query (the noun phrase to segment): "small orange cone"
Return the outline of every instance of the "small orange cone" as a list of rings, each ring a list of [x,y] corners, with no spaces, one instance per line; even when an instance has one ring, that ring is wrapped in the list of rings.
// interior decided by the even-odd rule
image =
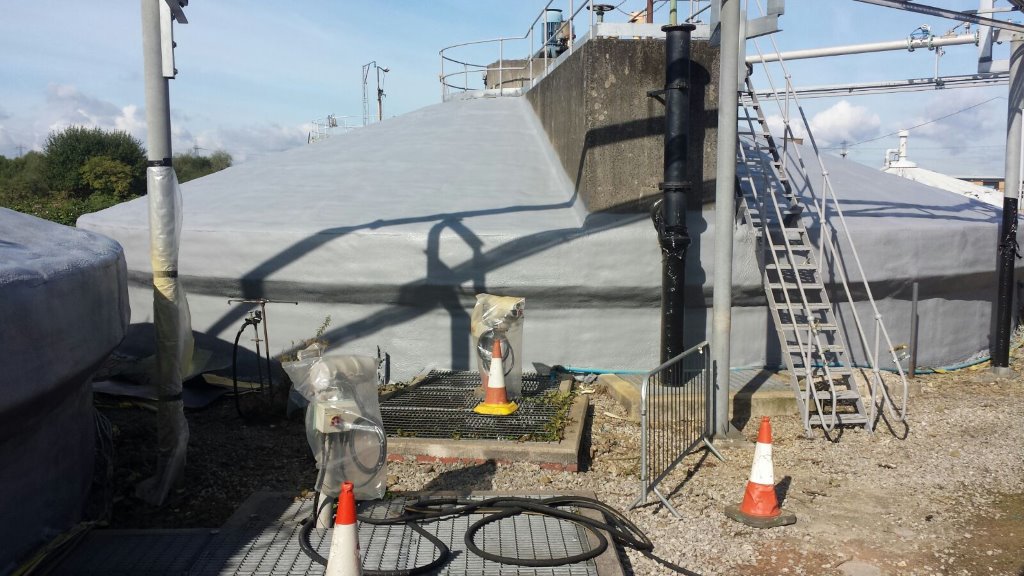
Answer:
[[[768,528],[796,523],[796,515],[784,511],[779,507],[774,486],[774,473],[772,459],[772,437],[770,419],[766,416],[762,418],[759,430],[752,467],[741,505],[727,507],[725,513],[728,517],[752,527]]]
[[[352,482],[347,481],[342,483],[328,561],[324,576],[358,576],[362,574],[357,527],[356,508]]]
[[[474,408],[474,412],[485,415],[509,415],[515,412],[518,408],[516,403],[508,400],[506,391],[500,339],[495,338],[493,346],[489,373],[485,383],[485,400]]]

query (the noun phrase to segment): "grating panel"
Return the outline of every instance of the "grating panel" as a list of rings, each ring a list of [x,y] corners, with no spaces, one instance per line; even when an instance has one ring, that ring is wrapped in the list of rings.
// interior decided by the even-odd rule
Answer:
[[[131,576],[141,574],[167,576],[188,574],[190,566],[211,538],[211,531],[201,530],[97,530],[90,533],[60,565],[52,574],[59,575]]]
[[[478,372],[431,371],[417,386],[401,392],[382,402],[381,411],[386,433],[393,437],[482,439],[491,440],[525,440],[534,435],[543,436],[548,433],[550,424],[556,413],[556,407],[535,400],[542,393],[558,389],[559,381],[533,373],[523,374],[523,399],[517,412],[510,416],[496,417],[475,414],[472,410],[479,401],[478,393],[481,382]]]
[[[215,537],[189,573],[203,576],[268,575],[318,575],[323,573],[323,567],[311,561],[300,549],[297,541],[300,524],[291,519],[307,517],[312,506],[311,500],[302,500],[291,507],[281,516],[289,521],[270,525],[261,530],[222,533]],[[477,541],[488,552],[531,558],[556,558],[579,554],[592,548],[584,530],[575,524],[537,515],[522,515],[487,526],[477,534]],[[483,516],[472,515],[429,523],[422,526],[447,544],[452,552],[449,563],[433,574],[452,575],[476,575],[597,576],[597,566],[591,561],[550,568],[528,568],[489,562],[465,550],[464,535],[469,525]],[[406,570],[429,563],[436,555],[434,547],[415,532],[404,526],[379,526],[359,523],[359,538],[364,570]],[[396,498],[391,500],[360,503],[359,514],[380,518],[399,515],[412,499]],[[329,556],[330,531],[314,530],[311,535],[311,543],[322,556]]]

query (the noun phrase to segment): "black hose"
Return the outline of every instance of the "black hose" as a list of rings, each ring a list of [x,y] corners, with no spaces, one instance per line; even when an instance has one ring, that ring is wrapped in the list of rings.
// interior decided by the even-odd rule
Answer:
[[[615,509],[595,499],[573,496],[558,496],[542,499],[511,497],[498,497],[481,500],[447,499],[421,499],[406,507],[406,513],[396,517],[381,518],[359,517],[360,522],[373,525],[404,525],[420,534],[441,551],[440,555],[428,565],[407,570],[363,571],[368,576],[403,576],[421,573],[441,567],[451,553],[445,544],[418,525],[419,522],[429,522],[451,517],[490,512],[487,516],[470,525],[465,534],[464,541],[467,549],[480,557],[494,562],[531,567],[553,567],[590,560],[605,552],[609,541],[600,531],[607,531],[616,544],[636,549],[643,552],[653,550],[653,543],[637,526]],[[483,526],[523,513],[539,514],[572,522],[592,532],[599,543],[593,549],[576,555],[551,559],[527,559],[503,556],[486,552],[475,544],[474,536]],[[309,535],[315,522],[315,515],[300,529],[300,548],[317,563],[326,564],[326,560],[313,549],[309,541]],[[560,509],[566,505],[600,511],[608,521],[598,520]]]
[[[248,421],[252,418],[248,415],[244,414],[241,408],[239,397],[240,396],[238,387],[237,370],[238,343],[245,329],[250,325],[255,326],[251,318],[247,317],[235,337],[233,346],[232,357],[232,379],[234,396],[234,400],[236,411],[241,418]]]

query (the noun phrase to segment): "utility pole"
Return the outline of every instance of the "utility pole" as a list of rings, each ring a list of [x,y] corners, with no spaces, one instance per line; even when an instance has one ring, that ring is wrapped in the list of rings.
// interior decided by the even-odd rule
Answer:
[[[388,73],[390,69],[376,66],[377,78],[377,93],[378,115],[378,122],[382,121],[383,117],[383,99],[385,95],[384,91],[381,86],[381,72]]]
[[[362,70],[363,96],[363,126],[369,125],[370,120],[368,86],[368,79],[370,71],[374,70],[376,75],[377,97],[377,112],[378,122],[382,121],[383,117],[383,99],[385,95],[384,91],[381,86],[381,73],[388,73],[390,69],[377,65],[375,60],[363,65]]]
[[[733,247],[735,204],[737,133],[739,91],[738,87],[740,30],[740,0],[723,0],[720,14],[720,62],[715,221],[712,345],[712,359],[715,387],[712,435],[716,440],[725,439],[730,433],[729,407],[729,393],[731,354],[731,318]]]
[[[1005,175],[1002,219],[998,240],[997,291],[995,305],[995,336],[991,357],[992,373],[998,376],[1008,376],[1012,373],[1009,367],[1010,340],[1012,329],[1012,313],[1015,261],[1018,256],[1017,236],[1018,206],[1021,182],[1022,120],[1022,107],[1024,103],[1024,78],[1021,74],[1021,66],[1024,55],[1024,33],[1013,32],[1011,38],[1007,130],[1005,154]]]
[[[156,370],[154,376],[157,392],[157,465],[155,475],[136,486],[136,495],[151,504],[162,505],[172,487],[183,477],[188,439],[188,425],[183,413],[182,376],[191,362],[192,340],[186,298],[178,280],[178,248],[180,232],[180,198],[172,162],[171,133],[168,80],[175,77],[172,19],[182,24],[188,23],[182,10],[188,0],[141,0],[141,5],[147,133],[147,177],[154,297],[153,322],[156,335]]]
[[[18,157],[19,157],[23,156],[25,147],[23,147],[25,146],[20,144],[16,147],[18,151]]]

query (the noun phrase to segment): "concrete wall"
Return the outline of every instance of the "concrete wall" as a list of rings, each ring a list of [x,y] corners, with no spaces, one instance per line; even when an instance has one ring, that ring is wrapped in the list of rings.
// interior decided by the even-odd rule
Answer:
[[[645,211],[660,194],[658,185],[662,178],[664,119],[664,106],[657,100],[647,96],[647,91],[663,89],[665,63],[664,40],[597,38],[585,43],[527,92],[526,97],[538,116],[566,172],[589,211]],[[694,65],[692,69],[691,112],[694,129],[688,142],[692,182],[702,184],[702,197],[713,199],[717,134],[717,85],[718,51],[703,41],[694,41],[692,48]]]

